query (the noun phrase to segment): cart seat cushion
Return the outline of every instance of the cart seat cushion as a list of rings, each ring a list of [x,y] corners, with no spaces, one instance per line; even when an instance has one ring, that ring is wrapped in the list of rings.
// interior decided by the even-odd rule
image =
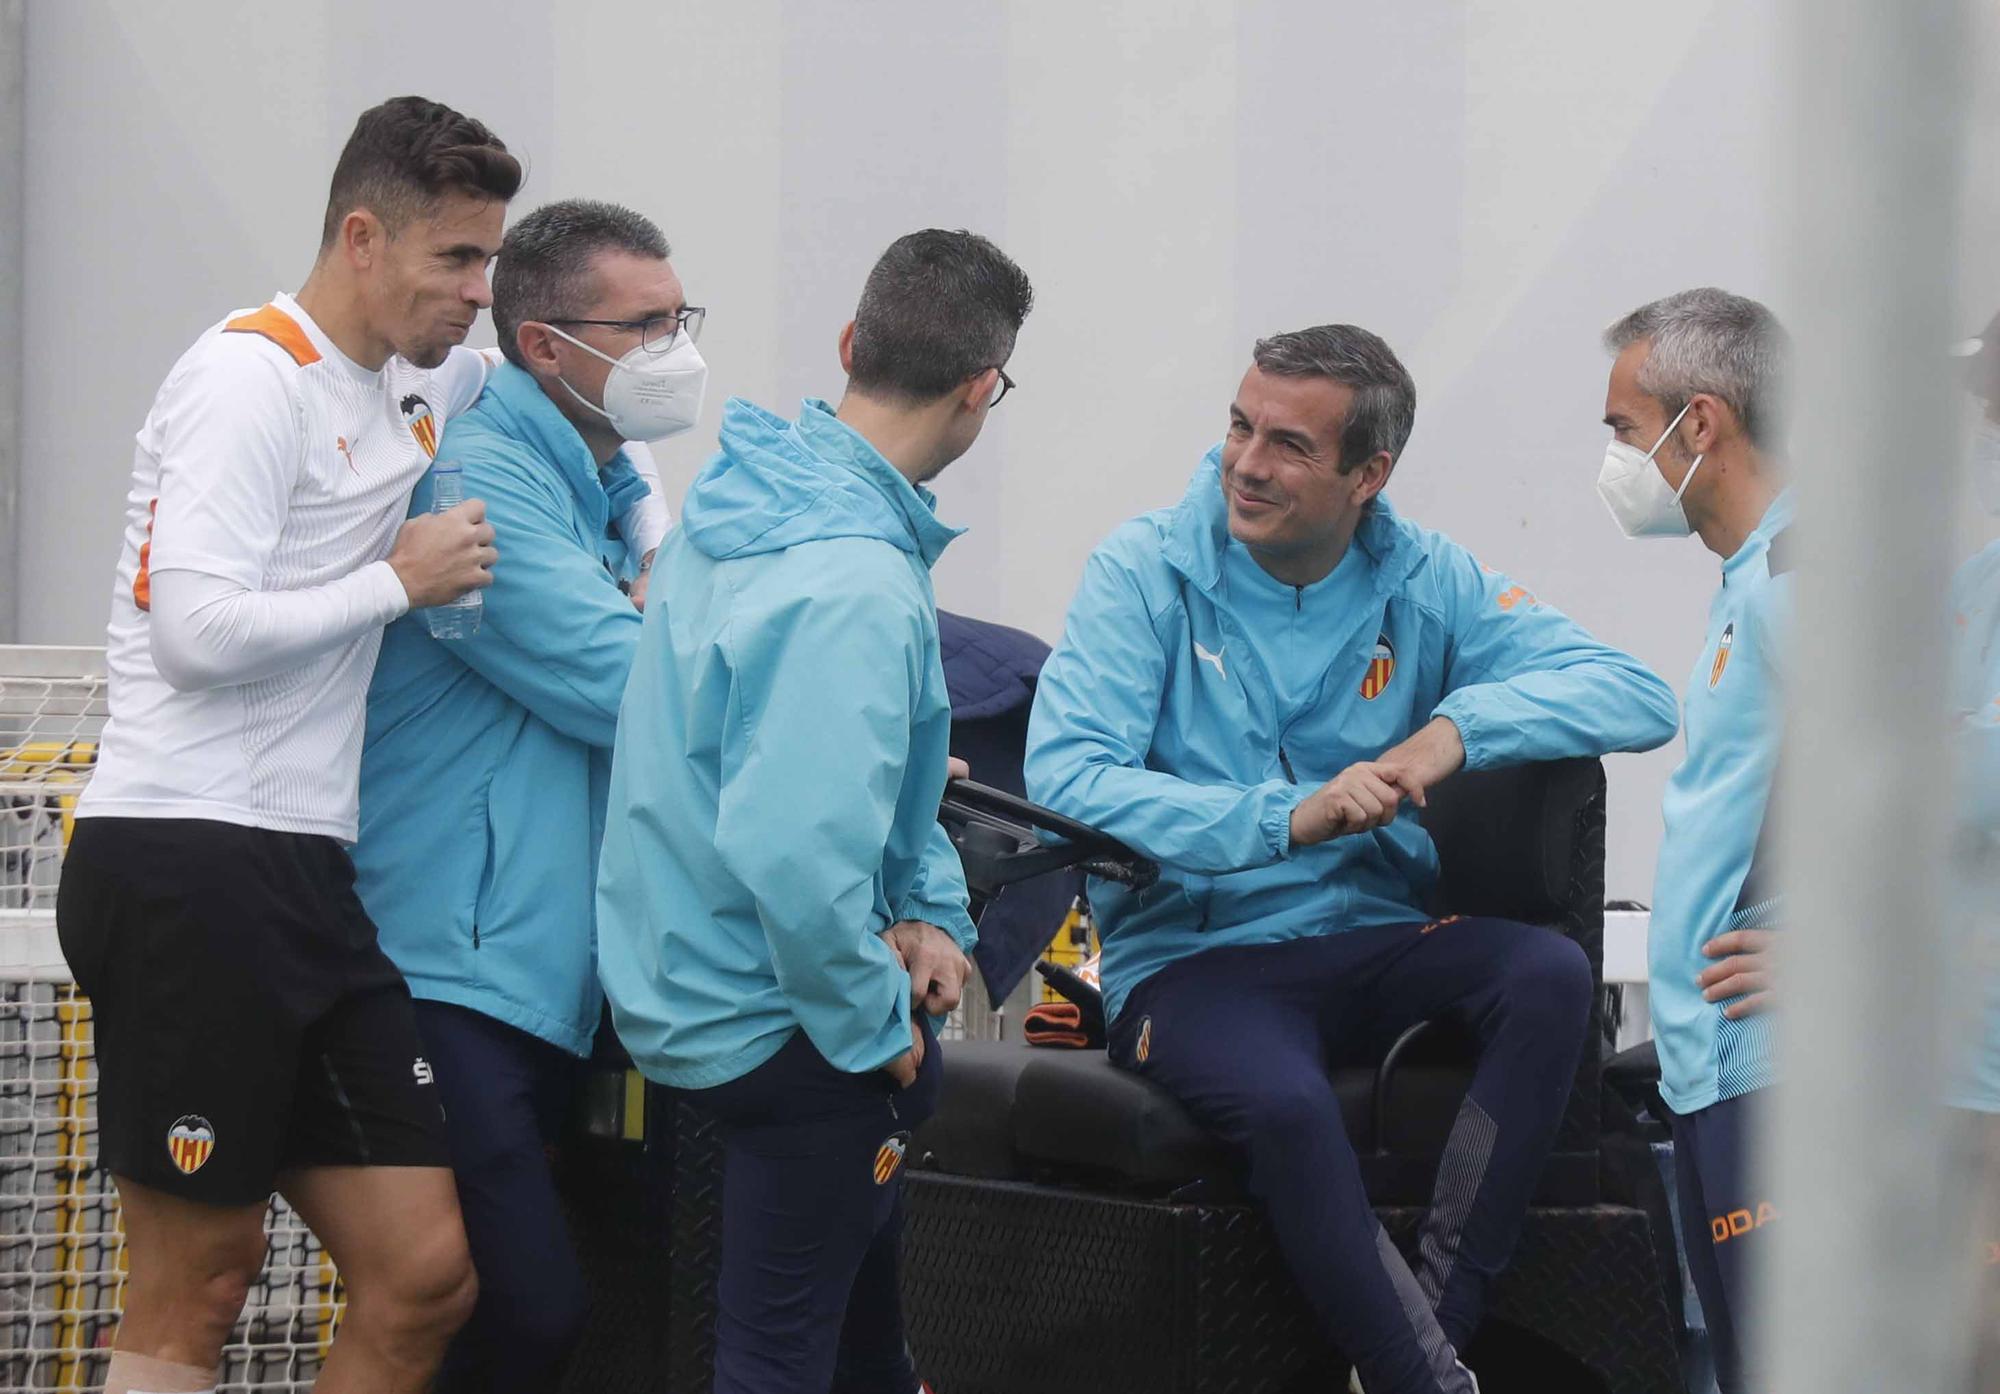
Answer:
[[[1012,1137],[1018,1085],[1031,1051],[1020,1042],[953,1039],[940,1044],[944,1060],[943,1086],[937,1110],[916,1134],[916,1156],[930,1155],[937,1167],[958,1175],[991,1179],[1012,1179],[1025,1174]]]
[[[1036,1048],[1017,1042],[946,1042],[944,1085],[938,1112],[919,1134],[919,1149],[943,1172],[996,1179],[1065,1175],[1146,1190],[1170,1189],[1197,1180],[1229,1182],[1237,1171],[1226,1148],[1201,1128],[1164,1088],[1114,1066],[1102,1051]],[[1384,1140],[1395,1153],[1436,1156],[1455,1121],[1470,1076],[1463,1066],[1425,1063],[1397,1072]],[[1363,1153],[1375,1147],[1373,1109],[1375,1074],[1371,1068],[1332,1069],[1330,1076],[1348,1134]]]

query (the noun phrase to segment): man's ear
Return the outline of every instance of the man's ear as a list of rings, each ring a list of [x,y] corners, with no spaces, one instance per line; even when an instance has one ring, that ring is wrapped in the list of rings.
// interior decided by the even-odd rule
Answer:
[[[1353,500],[1357,505],[1369,502],[1384,489],[1392,471],[1394,462],[1393,457],[1386,451],[1378,451],[1353,472],[1355,479]]]
[[[1726,434],[1734,426],[1734,415],[1730,408],[1718,398],[1708,393],[1698,393],[1690,399],[1686,415],[1679,432],[1690,455],[1713,453]]]
[[[516,327],[516,347],[527,366],[535,373],[554,376],[561,372],[556,346],[558,338],[546,324],[527,320]]]
[[[369,269],[380,259],[388,232],[376,214],[365,208],[357,208],[348,212],[342,220],[336,238],[336,247],[352,268],[358,271]]]
[[[991,399],[999,384],[998,369],[989,368],[974,375],[961,389],[960,408],[966,411],[977,411]]]
[[[838,356],[843,375],[852,376],[852,349],[855,327],[854,321],[850,320],[843,327],[838,338]]]

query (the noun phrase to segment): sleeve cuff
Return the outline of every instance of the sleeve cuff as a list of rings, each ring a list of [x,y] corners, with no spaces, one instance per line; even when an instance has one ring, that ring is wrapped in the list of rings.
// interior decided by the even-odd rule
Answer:
[[[1492,762],[1491,742],[1485,727],[1472,703],[1467,698],[1467,691],[1463,689],[1447,696],[1433,711],[1433,718],[1442,717],[1450,721],[1458,730],[1465,754],[1463,769],[1473,771],[1488,768]]]
[[[1310,796],[1312,789],[1305,786],[1286,783],[1278,783],[1271,786],[1273,795],[1269,806],[1259,821],[1259,829],[1274,861],[1289,858],[1292,852],[1291,819],[1293,812]]]
[[[904,905],[895,916],[898,921],[915,921],[934,925],[950,935],[962,950],[969,952],[977,942],[977,933],[964,902],[913,901]]]
[[[383,560],[371,564],[355,574],[363,600],[379,618],[379,623],[385,625],[407,614],[411,608],[408,594],[389,561]]]

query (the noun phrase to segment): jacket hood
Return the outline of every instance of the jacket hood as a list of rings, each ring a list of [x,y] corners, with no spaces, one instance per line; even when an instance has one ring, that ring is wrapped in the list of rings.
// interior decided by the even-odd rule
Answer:
[[[868,441],[836,418],[830,404],[807,398],[795,423],[733,397],[726,405],[720,435],[721,449],[692,484],[684,504],[681,526],[690,545],[716,560],[775,552],[805,542],[860,537],[885,542],[932,565],[948,543],[961,532],[936,519],[934,497],[928,489],[912,485]]]

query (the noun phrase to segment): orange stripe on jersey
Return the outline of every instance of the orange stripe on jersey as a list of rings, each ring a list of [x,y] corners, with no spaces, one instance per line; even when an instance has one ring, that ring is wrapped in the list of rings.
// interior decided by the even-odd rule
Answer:
[[[143,612],[150,611],[150,550],[159,499],[155,497],[149,504],[146,540],[140,548],[138,569],[133,582],[132,592],[135,605]]]
[[[229,321],[224,325],[224,332],[256,333],[281,346],[301,368],[316,362],[322,357],[305,332],[292,317],[274,305],[268,304],[258,310]]]

